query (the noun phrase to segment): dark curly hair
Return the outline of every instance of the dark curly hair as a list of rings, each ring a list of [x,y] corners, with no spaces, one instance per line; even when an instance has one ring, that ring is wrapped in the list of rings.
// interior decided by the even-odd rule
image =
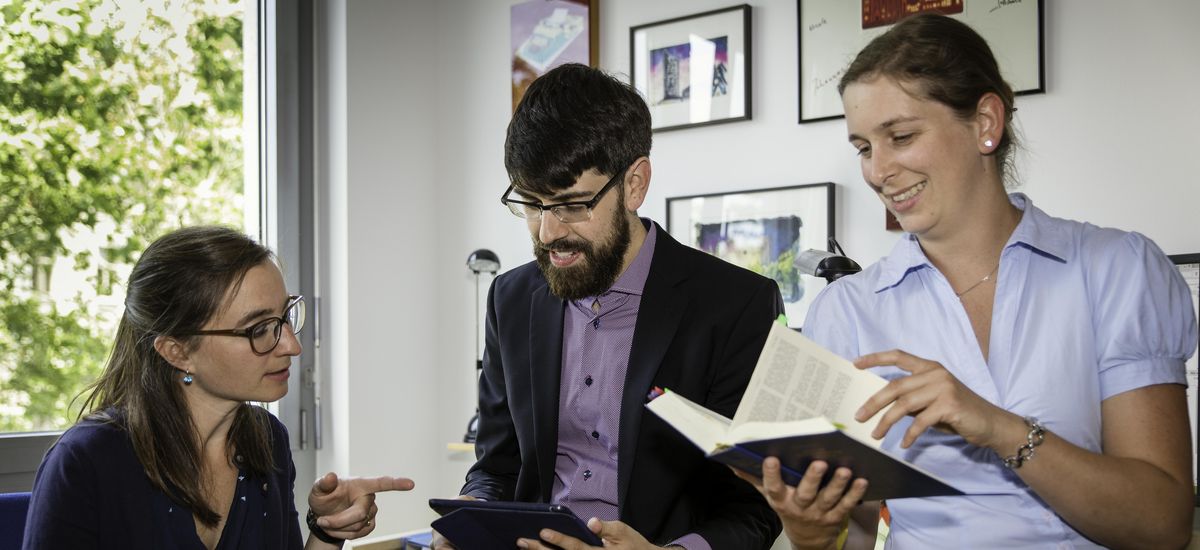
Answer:
[[[530,86],[516,109],[508,128],[505,144],[505,166],[512,183],[523,191],[549,195],[570,187],[586,171],[593,169],[610,177],[625,169],[637,159],[649,155],[652,140],[649,110],[644,100],[631,86],[600,70],[576,63],[559,66],[536,79]]]

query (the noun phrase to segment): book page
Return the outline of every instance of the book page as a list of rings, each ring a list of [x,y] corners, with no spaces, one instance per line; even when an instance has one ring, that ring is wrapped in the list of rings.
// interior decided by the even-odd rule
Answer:
[[[706,454],[712,452],[722,445],[727,443],[727,432],[730,424],[730,420],[689,400],[674,392],[669,391],[654,399],[645,407],[656,414],[690,440]]]
[[[727,443],[736,444],[751,441],[798,436],[833,432],[838,429],[824,417],[813,417],[808,419],[782,422],[746,422],[730,428]]]
[[[852,363],[821,347],[799,333],[776,323],[772,328],[747,389],[733,420],[734,427],[747,422],[775,422],[799,420],[822,416],[852,435],[866,442],[873,442],[869,434],[883,414],[877,414],[865,423],[859,423],[854,420],[854,413],[872,395],[884,387],[888,382],[877,375],[857,369]]]

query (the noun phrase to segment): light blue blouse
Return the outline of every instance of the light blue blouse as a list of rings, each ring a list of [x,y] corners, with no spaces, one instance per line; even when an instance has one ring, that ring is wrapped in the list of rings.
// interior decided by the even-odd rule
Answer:
[[[1114,395],[1157,383],[1186,384],[1184,363],[1197,347],[1197,328],[1188,287],[1172,263],[1154,243],[1142,235],[1048,216],[1022,194],[1011,194],[1010,201],[1025,213],[1001,254],[987,362],[981,354],[966,313],[944,276],[928,261],[914,236],[906,234],[888,256],[862,272],[829,285],[812,303],[804,330],[807,336],[850,360],[866,353],[899,349],[940,363],[969,388],[992,403],[1020,415],[1037,417],[1050,431],[1076,445],[1098,453],[1101,449],[1101,401]],[[1066,524],[1012,472],[1005,469],[995,452],[968,444],[960,437],[928,429],[907,451],[898,445],[912,417],[895,424],[883,442],[885,449],[934,473],[964,491],[968,496],[889,500],[892,521],[888,548],[1045,548],[1097,546]],[[872,369],[889,380],[905,374],[896,367]]]

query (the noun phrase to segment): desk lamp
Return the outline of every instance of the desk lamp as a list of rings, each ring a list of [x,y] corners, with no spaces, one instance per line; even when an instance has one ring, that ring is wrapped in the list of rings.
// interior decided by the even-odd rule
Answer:
[[[830,283],[844,276],[860,272],[862,268],[853,260],[847,257],[835,239],[830,236],[829,241],[829,250],[837,250],[837,254],[825,250],[809,249],[799,254],[794,261],[794,265],[801,274],[825,278]]]
[[[476,402],[477,406],[474,416],[469,420],[466,432],[463,438],[463,443],[474,443],[477,437],[479,416],[478,405],[478,381],[483,366],[480,345],[480,292],[479,277],[481,273],[489,273],[494,276],[500,268],[500,261],[498,257],[493,251],[486,249],[477,249],[468,256],[466,264],[475,276],[475,349],[476,359],[475,363],[477,397]]]

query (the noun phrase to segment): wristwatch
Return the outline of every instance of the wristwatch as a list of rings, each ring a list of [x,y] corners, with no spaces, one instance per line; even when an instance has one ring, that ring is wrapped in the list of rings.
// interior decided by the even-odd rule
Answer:
[[[336,545],[340,548],[344,545],[345,540],[331,536],[320,527],[317,523],[317,515],[309,508],[306,517],[306,521],[310,534],[319,540],[328,544]]]

